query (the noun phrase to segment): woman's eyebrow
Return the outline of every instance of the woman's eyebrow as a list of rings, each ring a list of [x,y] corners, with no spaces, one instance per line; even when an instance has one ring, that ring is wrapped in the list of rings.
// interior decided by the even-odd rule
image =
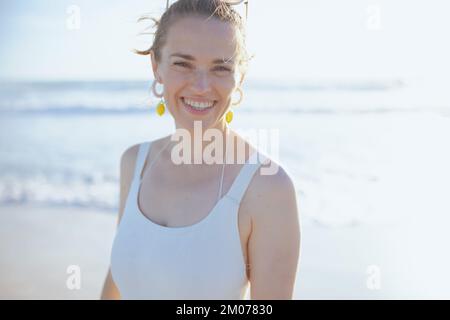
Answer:
[[[179,57],[188,60],[193,61],[197,60],[194,57],[188,54],[178,53],[173,53],[175,54],[171,54],[170,57]],[[232,63],[235,61],[231,58],[227,60],[224,59],[226,58],[218,59],[220,58],[212,60],[213,64]]]

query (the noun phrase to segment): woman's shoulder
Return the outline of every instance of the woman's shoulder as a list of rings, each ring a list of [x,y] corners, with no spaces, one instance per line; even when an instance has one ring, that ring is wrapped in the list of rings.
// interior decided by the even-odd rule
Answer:
[[[150,148],[155,150],[159,150],[163,146],[163,142],[169,138],[167,137],[163,137],[157,139],[145,141],[138,142],[127,147],[125,149],[122,153],[121,157],[120,162],[121,171],[125,172],[127,176],[131,176],[134,171],[137,158],[139,150],[143,146],[148,148],[147,151],[149,154]],[[146,156],[150,156],[148,154]]]
[[[164,141],[168,138],[167,137],[163,137],[157,139],[145,141],[138,142],[127,147],[125,149],[122,153],[121,157],[122,161],[127,162],[132,162],[136,160],[138,153],[139,149],[143,146],[154,146],[156,149]]]
[[[124,151],[122,153],[120,160],[121,165],[120,165],[122,170],[131,171],[133,170],[125,170],[128,169],[133,168],[136,161],[139,148],[141,143],[137,143],[130,146],[126,147]]]
[[[260,150],[257,149],[260,166],[254,175],[242,200],[241,206],[243,211],[247,210],[255,219],[264,219],[267,221],[280,218],[289,220],[288,216],[294,217],[297,213],[297,199],[296,190],[293,177],[284,166]]]
[[[246,146],[245,150],[248,150],[249,158],[255,153],[254,157],[252,162],[260,165],[253,178],[248,188],[255,189],[257,188],[262,189],[267,188],[272,189],[275,187],[280,187],[284,189],[293,187],[293,180],[292,176],[286,168],[286,167],[279,162],[277,158],[276,159],[267,153],[249,140],[241,137],[241,139],[245,142]]]
[[[280,193],[288,191],[294,191],[294,184],[292,175],[289,172],[284,165],[280,164],[280,162],[274,159],[270,156],[260,150],[256,149],[256,152],[258,152],[258,160],[259,168],[256,172],[249,187],[254,187],[252,188],[261,192],[268,192],[269,194],[273,194]]]

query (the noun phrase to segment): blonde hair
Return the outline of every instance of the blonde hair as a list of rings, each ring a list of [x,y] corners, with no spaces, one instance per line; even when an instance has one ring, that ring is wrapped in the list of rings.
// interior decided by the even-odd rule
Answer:
[[[142,55],[148,55],[153,51],[157,62],[161,62],[161,49],[166,43],[169,27],[178,19],[189,16],[207,17],[207,19],[216,18],[222,21],[230,23],[237,28],[236,36],[237,44],[235,54],[237,61],[237,65],[241,74],[247,73],[248,63],[253,56],[249,57],[246,47],[245,38],[245,26],[242,17],[233,9],[231,5],[221,0],[178,0],[171,5],[163,14],[160,19],[155,18],[147,15],[141,16],[137,21],[148,20],[152,20],[154,23],[152,27],[156,27],[156,33],[149,33],[154,35],[153,45],[148,50],[134,50],[135,53]]]

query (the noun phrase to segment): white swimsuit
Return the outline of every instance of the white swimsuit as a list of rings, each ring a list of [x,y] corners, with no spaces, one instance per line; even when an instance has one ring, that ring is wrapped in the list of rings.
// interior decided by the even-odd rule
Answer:
[[[246,274],[246,268],[241,245],[238,224],[238,212],[240,203],[251,180],[257,170],[268,158],[256,150],[244,164],[229,190],[216,204],[209,214],[198,223],[184,227],[166,227],[153,222],[140,211],[137,200],[141,181],[141,173],[152,142],[140,143],[133,179],[127,198],[123,214],[114,239],[111,252],[111,273],[122,299],[243,299],[249,283]]]

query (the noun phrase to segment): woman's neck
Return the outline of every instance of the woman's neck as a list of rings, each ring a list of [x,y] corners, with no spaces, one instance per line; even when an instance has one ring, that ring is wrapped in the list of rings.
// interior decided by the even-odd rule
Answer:
[[[232,138],[236,135],[225,125],[219,124],[217,126],[205,129],[197,123],[192,129],[179,128],[168,138],[172,141],[169,147],[175,157],[178,155],[182,156],[184,164],[196,164],[200,165],[217,164],[222,164],[226,159],[227,148],[230,148]],[[180,159],[173,159],[175,163],[180,163]]]

